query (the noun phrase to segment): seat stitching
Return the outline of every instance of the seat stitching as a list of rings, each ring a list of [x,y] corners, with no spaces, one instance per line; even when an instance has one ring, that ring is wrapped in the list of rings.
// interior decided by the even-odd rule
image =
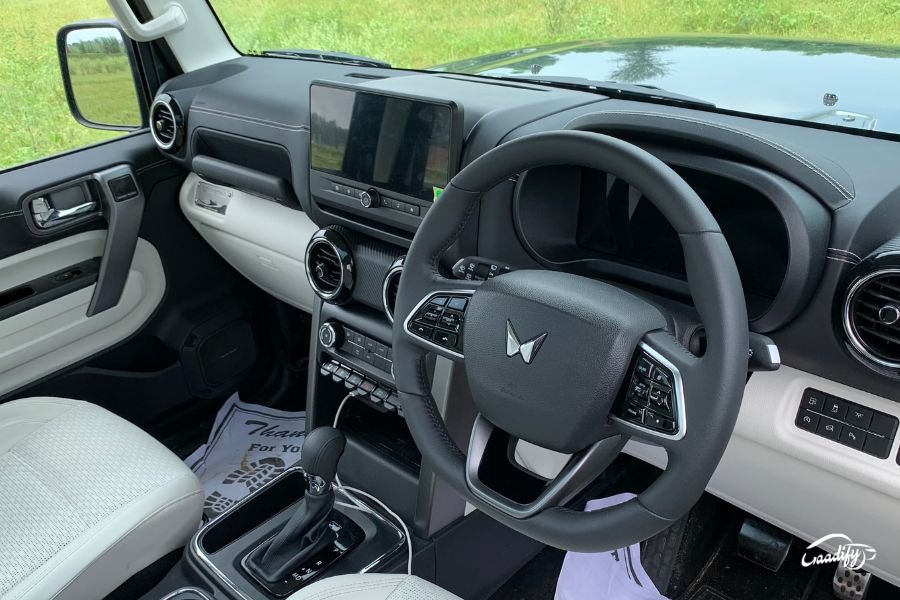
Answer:
[[[789,148],[754,134],[703,120],[651,112],[635,111],[603,111],[603,114],[611,114],[645,116],[681,121],[709,127],[737,134],[762,143],[793,158],[812,171],[832,186],[847,200],[852,200],[855,196],[837,180],[832,176]]]

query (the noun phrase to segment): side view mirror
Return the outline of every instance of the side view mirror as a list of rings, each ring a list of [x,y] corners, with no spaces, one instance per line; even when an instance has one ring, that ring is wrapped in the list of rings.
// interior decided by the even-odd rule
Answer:
[[[106,20],[74,23],[62,27],[57,34],[57,49],[68,106],[75,119],[84,126],[97,129],[127,131],[141,128],[146,119],[144,95],[140,82],[134,43],[123,34],[114,21]]]

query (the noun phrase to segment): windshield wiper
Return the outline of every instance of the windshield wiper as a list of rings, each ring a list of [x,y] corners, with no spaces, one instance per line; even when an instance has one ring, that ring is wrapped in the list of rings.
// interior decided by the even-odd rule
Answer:
[[[582,77],[527,75],[508,75],[500,76],[488,75],[499,79],[526,80],[535,83],[540,83],[563,88],[579,90],[590,90],[622,98],[635,98],[643,100],[656,100],[672,102],[704,109],[716,108],[715,104],[704,100],[662,89],[652,85],[623,83],[612,81],[597,81]]]
[[[284,58],[290,58],[302,60],[312,60],[332,62],[362,67],[385,68],[391,68],[390,63],[369,57],[340,52],[336,52],[311,49],[279,49],[263,51],[263,55]]]

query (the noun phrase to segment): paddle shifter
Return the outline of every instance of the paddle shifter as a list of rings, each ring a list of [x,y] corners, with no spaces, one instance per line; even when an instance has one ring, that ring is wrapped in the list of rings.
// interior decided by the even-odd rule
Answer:
[[[322,554],[332,552],[341,528],[331,521],[334,504],[334,493],[332,485],[336,474],[338,462],[344,450],[346,441],[343,433],[333,427],[321,427],[314,430],[306,437],[302,446],[300,461],[305,473],[306,492],[295,513],[276,536],[255,549],[247,558],[246,565],[253,575],[265,582],[276,584],[292,577],[298,579],[296,572],[299,566],[311,562]]]

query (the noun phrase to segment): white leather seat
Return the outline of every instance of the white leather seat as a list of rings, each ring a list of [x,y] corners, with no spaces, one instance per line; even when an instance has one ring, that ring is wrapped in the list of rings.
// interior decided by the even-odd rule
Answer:
[[[384,574],[360,574],[331,577],[315,583],[290,596],[287,600],[461,600],[456,596],[435,585],[415,576]]]
[[[105,410],[89,403],[59,398],[31,398],[0,404],[0,600],[102,599],[132,575],[185,543],[200,524],[203,499],[200,483],[182,461],[142,430]]]

